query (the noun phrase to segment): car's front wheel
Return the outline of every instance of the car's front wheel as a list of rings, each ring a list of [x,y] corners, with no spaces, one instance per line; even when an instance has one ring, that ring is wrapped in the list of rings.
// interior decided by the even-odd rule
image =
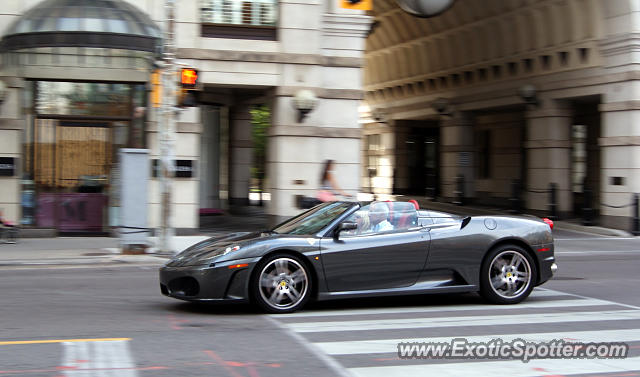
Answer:
[[[308,300],[310,296],[312,282],[310,273],[304,262],[297,256],[285,254],[279,254],[268,257],[257,265],[257,271],[252,282],[252,294],[253,300],[259,307],[268,312],[275,313],[286,313],[295,311],[301,308]]]
[[[535,280],[537,275],[536,266],[531,256],[524,250],[520,247],[515,245],[504,245],[490,251],[483,262],[481,269],[480,281],[481,295],[490,302],[498,304],[513,304],[518,303],[528,297],[535,285]]]

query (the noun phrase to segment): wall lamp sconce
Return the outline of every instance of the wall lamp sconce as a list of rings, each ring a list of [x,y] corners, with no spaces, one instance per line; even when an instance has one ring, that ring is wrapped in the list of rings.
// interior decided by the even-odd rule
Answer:
[[[518,89],[518,94],[521,99],[528,105],[539,106],[540,102],[537,96],[537,91],[534,86],[530,84],[526,84]]]
[[[313,92],[309,90],[304,89],[298,91],[294,96],[293,100],[293,104],[294,108],[298,111],[298,117],[297,119],[298,123],[302,123],[309,112],[311,112],[315,107],[318,101],[318,99]]]
[[[425,18],[434,17],[448,10],[455,2],[455,0],[396,0],[399,6],[406,12],[416,17]]]
[[[449,100],[445,98],[440,97],[433,101],[431,105],[432,107],[439,115],[444,116],[448,116],[452,115],[453,111],[452,107]]]
[[[388,116],[385,110],[380,108],[374,108],[371,113],[371,116],[374,121],[378,123],[382,123],[384,124],[388,123]]]

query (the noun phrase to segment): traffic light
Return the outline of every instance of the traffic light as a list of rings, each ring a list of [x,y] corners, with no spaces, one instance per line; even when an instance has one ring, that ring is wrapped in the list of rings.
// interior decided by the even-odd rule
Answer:
[[[161,77],[162,73],[160,69],[156,69],[152,72],[150,81],[151,83],[151,100],[152,106],[157,108],[162,106],[162,88]]]
[[[196,88],[198,81],[198,70],[191,68],[182,68],[181,71],[181,88],[192,89]]]
[[[372,1],[374,0],[337,0],[341,2],[341,7],[346,9],[361,10],[372,10]]]
[[[180,72],[180,92],[178,102],[178,106],[183,107],[193,107],[198,105],[199,90],[198,89],[199,82],[198,81],[198,70],[191,68],[182,68]]]

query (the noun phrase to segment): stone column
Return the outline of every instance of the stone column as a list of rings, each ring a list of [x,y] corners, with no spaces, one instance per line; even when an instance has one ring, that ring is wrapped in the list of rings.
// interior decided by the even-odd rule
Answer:
[[[12,222],[16,224],[20,223],[22,213],[21,204],[21,185],[22,169],[24,162],[23,147],[23,132],[25,128],[26,122],[23,115],[23,103],[21,96],[23,93],[24,80],[13,77],[4,77],[0,76],[0,79],[5,83],[7,92],[5,99],[0,105],[0,157],[12,158],[14,163],[14,176],[0,176],[0,210],[4,219]]]
[[[526,128],[527,170],[527,176],[526,189],[531,190],[525,194],[527,208],[547,214],[549,199],[549,193],[530,192],[547,190],[550,183],[555,183],[557,187],[557,206],[558,215],[562,217],[572,211],[573,203],[571,184],[571,129],[572,115],[570,109],[562,103],[551,100],[544,100],[538,108],[528,110],[526,114],[527,122]]]
[[[448,198],[452,198],[457,189],[456,184],[456,178],[460,175],[464,176],[465,188],[464,193],[465,197],[471,197],[475,196],[475,172],[474,155],[475,151],[473,122],[469,114],[461,112],[456,112],[453,116],[442,119],[441,123],[440,174],[441,196]]]
[[[394,148],[386,156],[391,164],[391,169],[392,179],[389,188],[389,193],[398,194],[405,194],[409,188],[409,176],[408,157],[407,139],[408,139],[409,128],[407,124],[407,121],[391,119],[388,124],[390,132],[392,132]]]
[[[280,67],[280,84],[275,91],[272,110],[272,126],[269,133],[267,172],[271,197],[268,209],[271,224],[300,212],[296,205],[296,195],[315,196],[319,187],[321,170],[326,159],[335,159],[335,173],[338,183],[344,191],[355,195],[359,188],[361,129],[360,131],[358,108],[362,95],[361,73],[363,61],[364,44],[370,18],[359,14],[326,13],[331,9],[325,2],[313,0],[284,0],[279,2],[281,26],[279,30],[283,53],[291,54],[290,62]],[[299,122],[293,99],[297,92],[303,89],[312,91],[318,99],[315,109],[309,113],[303,122]]]
[[[239,105],[232,108],[230,114],[230,143],[229,147],[230,159],[229,167],[230,179],[230,194],[229,203],[233,211],[233,207],[247,206],[250,203],[248,198],[251,181],[251,168],[253,165],[253,151],[252,130],[250,109],[250,105]]]
[[[200,157],[201,137],[202,129],[200,108],[196,107],[182,109],[177,119],[175,139],[174,160],[191,160],[195,170],[193,176],[189,178],[173,178],[173,192],[171,200],[171,223],[178,233],[185,231],[190,232],[199,227],[199,181],[201,165]],[[160,219],[160,183],[157,177],[152,177],[149,186],[149,227],[158,227]],[[147,141],[151,159],[159,159],[157,111],[152,111],[149,115],[149,122],[147,126]]]
[[[614,96],[604,95],[604,103],[599,106],[602,113],[602,127],[599,142],[601,156],[600,203],[608,205],[599,207],[601,217],[600,222],[603,226],[629,230],[632,213],[631,207],[613,208],[607,206],[620,206],[631,203],[633,193],[640,193],[640,125],[638,121],[640,114],[640,98],[626,101],[615,101]],[[640,86],[635,82],[618,83],[617,87],[627,87],[630,93],[639,93]],[[630,90],[632,86],[635,90]]]
[[[601,116],[601,132],[599,143],[601,156],[600,203],[615,206],[625,205],[631,202],[632,194],[640,192],[640,117],[640,71],[637,67],[640,63],[640,21],[637,1],[621,0],[603,2],[605,37],[600,44],[605,74],[613,74],[620,78],[606,85],[600,106]],[[629,230],[631,218],[631,207],[613,208],[600,205],[600,225]]]

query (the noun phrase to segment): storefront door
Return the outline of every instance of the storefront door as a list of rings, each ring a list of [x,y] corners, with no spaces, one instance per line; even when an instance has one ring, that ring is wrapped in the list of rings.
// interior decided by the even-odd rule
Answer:
[[[37,119],[35,136],[41,135],[40,140],[55,137],[55,143],[35,143],[36,167],[37,165],[35,180],[38,187],[36,221],[39,227],[53,227],[64,232],[86,231],[97,232],[103,231],[107,214],[109,173],[111,169],[113,154],[109,123],[101,122],[85,122]]]

